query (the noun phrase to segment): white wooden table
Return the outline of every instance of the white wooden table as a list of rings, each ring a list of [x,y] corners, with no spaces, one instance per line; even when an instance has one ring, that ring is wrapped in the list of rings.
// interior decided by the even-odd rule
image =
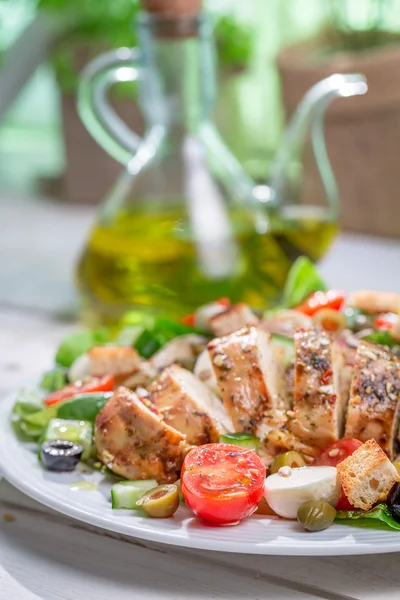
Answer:
[[[168,600],[255,599],[304,600],[322,598],[328,600],[360,599],[371,600],[398,600],[400,593],[400,555],[333,558],[296,558],[230,555],[222,553],[198,552],[142,542],[99,530],[62,516],[29,499],[3,480],[0,484],[0,600]],[[71,318],[75,303],[72,281],[72,262],[90,226],[91,210],[66,207],[44,202],[15,201],[0,203],[0,394],[19,386],[24,379],[51,365],[55,347],[61,338],[73,325]],[[321,269],[332,285],[352,289],[363,285],[400,291],[398,268],[400,262],[400,242],[389,242],[343,235]],[[11,514],[16,520],[7,520]]]

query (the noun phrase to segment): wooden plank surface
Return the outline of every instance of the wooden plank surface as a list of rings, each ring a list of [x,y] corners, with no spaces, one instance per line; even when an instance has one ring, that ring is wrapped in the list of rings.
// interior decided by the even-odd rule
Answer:
[[[51,511],[20,493],[3,480],[0,484],[0,600],[129,600],[137,598],[143,600],[277,599],[282,600],[323,598],[327,600],[364,599],[398,600],[400,582],[399,555],[354,557],[306,558],[247,556],[195,551],[141,542],[84,525]],[[72,278],[72,260],[78,253],[90,224],[91,211],[42,203],[32,204],[22,202],[0,208],[0,217],[4,232],[0,239],[0,396],[17,387],[27,378],[50,366],[57,343],[73,325],[69,317],[75,306]],[[340,287],[357,287],[361,270],[365,287],[377,286],[386,289],[399,289],[399,283],[392,278],[400,258],[400,244],[345,236],[338,244],[335,253],[325,261],[324,271],[333,284]],[[30,227],[19,228],[21,209]],[[387,269],[376,268],[376,254]],[[16,517],[14,521],[4,520],[4,515]],[[369,258],[370,264],[365,266],[363,256]]]

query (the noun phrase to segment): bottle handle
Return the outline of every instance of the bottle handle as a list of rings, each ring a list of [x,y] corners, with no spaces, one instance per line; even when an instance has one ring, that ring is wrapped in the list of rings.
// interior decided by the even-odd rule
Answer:
[[[138,66],[139,52],[137,48],[132,49],[124,47],[100,55],[93,60],[83,69],[77,91],[77,103],[79,116],[87,129],[100,146],[116,160],[126,165],[137,151],[143,139],[132,130],[128,126],[117,114],[108,100],[108,92],[111,86],[120,82],[134,82],[141,76]]]

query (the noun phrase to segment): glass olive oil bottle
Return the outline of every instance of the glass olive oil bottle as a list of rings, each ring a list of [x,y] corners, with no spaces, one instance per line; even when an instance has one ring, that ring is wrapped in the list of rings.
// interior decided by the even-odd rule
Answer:
[[[178,317],[222,296],[229,297],[232,302],[243,301],[254,307],[264,307],[278,299],[291,264],[301,254],[317,262],[329,248],[337,232],[338,204],[335,182],[325,150],[323,135],[323,113],[332,98],[365,93],[365,82],[359,75],[336,75],[319,82],[307,93],[286,133],[270,173],[270,186],[255,186],[236,159],[225,146],[213,124],[212,113],[215,89],[211,23],[204,14],[185,14],[183,4],[179,13],[140,14],[137,22],[140,49],[120,49],[97,57],[84,71],[79,88],[79,113],[92,135],[114,158],[126,165],[126,169],[106,198],[79,262],[77,277],[85,320],[90,324],[119,325],[126,313],[135,310],[166,313]],[[138,100],[146,122],[146,133],[143,139],[130,131],[106,102],[106,93],[111,83],[138,80]],[[318,153],[317,167],[325,197],[316,200],[326,202],[326,208],[304,205],[298,184],[292,177],[301,172],[302,152],[307,131],[311,132],[313,152]]]
[[[229,297],[233,302],[244,301],[252,306],[261,308],[278,299],[291,264],[301,254],[317,261],[325,254],[337,232],[337,224],[329,219],[325,213],[309,207],[293,207],[293,210],[271,216],[266,231],[257,232],[247,214],[239,211],[231,214],[235,252],[234,268],[226,276],[204,272],[193,235],[193,230],[183,211],[160,212],[149,214],[126,210],[120,210],[109,226],[99,224],[94,227],[78,267],[78,283],[81,294],[85,320],[92,325],[103,324],[116,325],[131,308],[152,312],[159,311],[178,316],[190,313],[200,305],[223,296]],[[216,249],[215,261],[221,260]]]

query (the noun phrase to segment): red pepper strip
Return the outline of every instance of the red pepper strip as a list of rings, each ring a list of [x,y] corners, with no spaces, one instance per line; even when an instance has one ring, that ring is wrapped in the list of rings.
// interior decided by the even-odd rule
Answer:
[[[196,314],[194,313],[190,313],[190,314],[183,316],[180,320],[182,324],[192,327],[195,327],[196,323]],[[229,308],[231,305],[230,299],[226,297],[222,297],[216,301],[215,302],[225,308]]]
[[[114,378],[112,375],[108,375],[101,378],[94,377],[86,383],[78,382],[68,385],[61,389],[51,393],[44,399],[44,405],[51,406],[78,395],[96,392],[105,392],[112,391],[114,387]]]
[[[376,329],[382,331],[390,331],[394,329],[396,322],[399,318],[395,315],[391,316],[392,315],[380,315],[375,318],[374,324]]]
[[[309,316],[314,316],[319,310],[328,308],[333,310],[340,311],[344,308],[346,297],[345,292],[334,290],[330,290],[327,292],[316,292],[309,297],[306,301],[295,309],[300,312]]]

